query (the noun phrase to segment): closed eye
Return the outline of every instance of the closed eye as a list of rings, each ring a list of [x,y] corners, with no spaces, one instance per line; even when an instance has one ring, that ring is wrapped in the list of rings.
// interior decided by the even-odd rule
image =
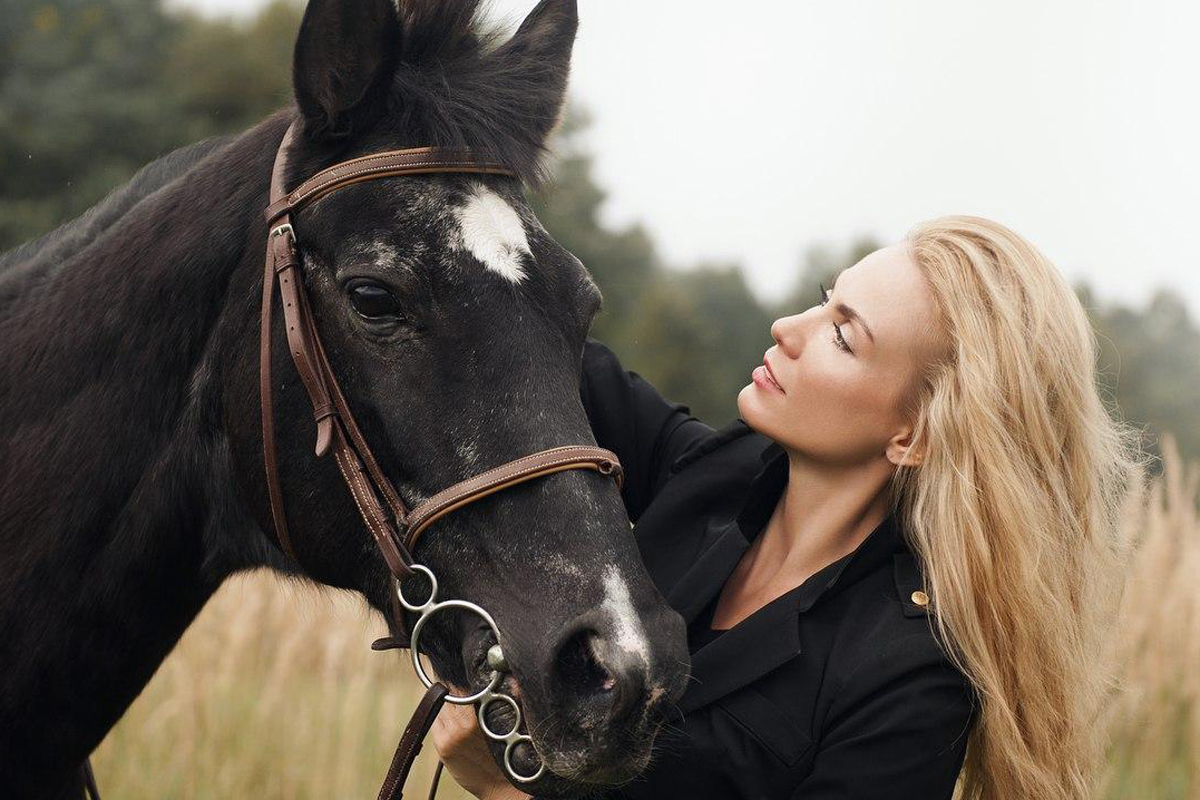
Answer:
[[[853,355],[853,351],[846,342],[844,338],[840,327],[835,323],[833,323],[835,334],[833,341],[838,348]],[[823,284],[819,284],[822,295],[821,305],[824,306],[829,302],[830,294],[823,286]]]

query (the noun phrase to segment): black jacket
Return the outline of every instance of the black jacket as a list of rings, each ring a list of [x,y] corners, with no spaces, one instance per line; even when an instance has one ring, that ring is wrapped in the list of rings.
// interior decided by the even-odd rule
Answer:
[[[720,588],[770,516],[788,478],[788,461],[782,448],[738,419],[717,431],[691,416],[687,406],[666,401],[637,373],[625,371],[609,348],[589,338],[585,346],[581,395],[598,444],[616,452],[626,472],[623,495],[645,565],[660,591],[688,623],[693,676],[675,714],[657,739],[654,760],[641,778],[603,795],[607,798],[752,798],[934,800],[950,798],[964,755],[975,696],[961,673],[952,666],[934,639],[926,609],[912,598],[923,587],[920,569],[890,514],[853,553],[829,565],[713,640],[707,628]]]

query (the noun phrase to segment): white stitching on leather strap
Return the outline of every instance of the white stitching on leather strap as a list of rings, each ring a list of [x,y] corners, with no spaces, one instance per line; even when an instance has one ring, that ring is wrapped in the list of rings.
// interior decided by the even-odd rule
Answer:
[[[553,453],[579,450],[580,446],[563,446],[520,458],[508,463],[491,469],[463,481],[476,481],[483,480],[484,485],[490,485],[492,478],[508,471],[513,467],[524,462],[535,462]],[[576,455],[560,459],[554,459],[542,462],[540,466],[548,466],[576,461],[594,463],[594,459],[587,456]],[[511,477],[518,477],[524,467],[519,467]]]
[[[347,466],[344,461],[345,457],[341,449],[335,447],[335,461],[342,475],[344,480],[351,489],[351,494],[362,518],[373,536],[378,536],[372,526],[368,515],[362,505],[359,496],[353,489],[353,481],[348,473]]]
[[[583,449],[581,446],[573,445],[568,445],[551,449],[521,457],[506,464],[500,465],[465,480],[476,480],[497,473],[507,470],[514,466],[523,462],[536,460],[557,452],[572,451]],[[581,458],[578,460],[586,460]]]
[[[524,457],[486,471],[466,479],[460,483],[472,482],[477,484],[478,488],[472,492],[494,485],[493,479],[509,471],[513,466],[528,461],[534,461],[548,453],[564,450],[575,450],[574,446],[568,446]],[[538,468],[577,461],[581,463],[594,463],[590,458],[575,456],[567,458],[548,461],[541,464]],[[453,486],[438,493],[421,505],[431,503],[439,498],[452,496]],[[522,477],[523,467],[517,469],[509,478]]]
[[[331,185],[359,176],[376,172],[385,173],[389,170],[400,170],[396,175],[403,175],[404,171],[422,169],[429,167],[441,167],[450,170],[471,167],[478,167],[481,173],[491,170],[503,170],[504,174],[511,174],[509,170],[501,165],[466,160],[458,161],[429,160],[402,164],[392,164],[353,170],[336,176],[332,176],[307,189],[302,184],[295,192],[288,196],[288,207],[293,209],[313,195],[319,193]]]
[[[348,468],[342,461],[346,457],[341,449],[335,447],[335,461],[347,484],[352,487],[351,494],[368,529],[377,540],[382,539],[383,535],[373,525],[370,515],[367,513],[357,492],[353,491],[354,480],[348,473]]]
[[[361,471],[353,468],[351,477],[357,484],[364,498],[369,497],[374,500],[375,505],[378,506],[378,500],[366,482]],[[376,522],[379,529],[378,538],[385,538],[386,532],[382,522]],[[351,467],[355,466],[352,461]],[[382,514],[382,507],[379,509]]]
[[[566,464],[579,463],[582,467],[598,469],[598,465],[593,459],[579,456],[573,456],[555,459],[538,464],[533,471],[537,471]],[[427,505],[435,509],[442,505],[444,501],[438,501],[436,495],[410,513],[408,527],[409,531],[421,525],[431,514],[427,511],[422,513],[418,516],[416,511]],[[477,487],[465,496],[475,495],[484,490],[493,488],[498,485],[502,485],[510,481],[514,481],[519,478],[529,478],[529,474],[520,469],[513,474],[507,476],[507,480],[497,482],[489,479],[477,485]],[[513,465],[524,461],[538,458],[538,454],[534,454],[494,469],[468,479],[466,481],[475,481],[497,471],[505,470]],[[554,450],[575,450],[573,446],[562,447]]]

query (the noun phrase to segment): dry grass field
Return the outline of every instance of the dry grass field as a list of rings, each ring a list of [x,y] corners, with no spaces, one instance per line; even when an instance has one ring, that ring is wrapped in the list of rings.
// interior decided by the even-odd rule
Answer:
[[[1200,797],[1200,515],[1200,464],[1183,465],[1169,437],[1164,443],[1164,474],[1141,493],[1129,493],[1122,529],[1129,549],[1124,589],[1110,639],[1116,665],[1114,682],[1104,720],[1111,742],[1103,797],[1136,800],[1193,800]]]
[[[375,798],[399,735],[423,692],[404,653],[370,651],[371,640],[387,632],[358,596],[281,581],[264,572],[231,580],[216,595],[92,759],[104,798],[223,798]],[[410,782],[410,793],[423,797],[433,771],[435,752],[431,743],[422,751]],[[439,798],[470,797],[445,778]]]
[[[93,758],[103,796],[120,800],[236,798],[374,798],[398,735],[422,692],[403,654],[371,652],[369,644],[384,628],[355,596],[281,582],[265,573],[231,580],[214,598]],[[1185,470],[1168,441],[1163,479],[1129,496],[1123,529],[1129,545],[1126,588],[1119,609],[1115,609],[1112,643],[1118,666],[1105,719],[1112,741],[1103,797],[1145,800],[1183,800],[1200,797],[1200,521],[1196,518],[1200,464]],[[433,768],[434,749],[428,743],[411,778],[409,794],[423,797]],[[439,797],[468,797],[446,776]]]

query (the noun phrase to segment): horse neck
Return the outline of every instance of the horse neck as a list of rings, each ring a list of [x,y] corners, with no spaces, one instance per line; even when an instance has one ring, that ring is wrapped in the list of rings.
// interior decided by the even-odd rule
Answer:
[[[73,777],[74,768],[96,745],[134,699],[225,576],[255,562],[255,556],[228,543],[251,526],[232,494],[232,468],[223,428],[219,378],[223,320],[253,315],[262,255],[258,239],[274,150],[288,120],[281,112],[245,133],[133,207],[90,245],[21,286],[0,309],[0,366],[8,384],[0,389],[0,413],[6,424],[0,439],[0,505],[0,755],[0,784],[11,788],[28,779],[35,790],[48,794],[54,780]]]

